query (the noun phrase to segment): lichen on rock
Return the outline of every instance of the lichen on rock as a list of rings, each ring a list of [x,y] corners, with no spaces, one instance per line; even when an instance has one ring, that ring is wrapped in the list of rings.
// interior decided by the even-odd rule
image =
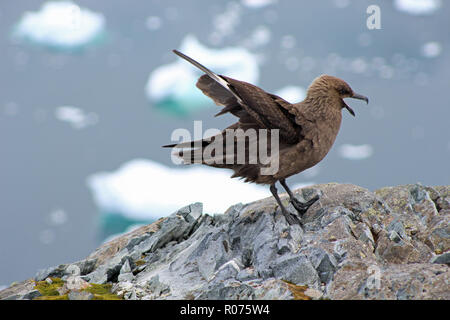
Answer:
[[[33,286],[28,280],[0,292],[0,299],[125,299],[129,300],[168,299],[450,299],[449,243],[450,197],[450,186],[430,187],[418,184],[383,188],[374,192],[354,185],[330,183],[296,190],[295,195],[304,202],[318,194],[319,200],[310,207],[302,218],[302,225],[288,225],[272,197],[250,203],[233,205],[223,214],[205,214],[200,203],[187,206],[152,224],[123,235],[103,245],[85,259],[76,263],[59,265],[38,272]],[[84,287],[77,290],[63,290],[73,275],[70,271],[75,265],[80,271],[78,283]],[[286,195],[281,195],[284,202],[288,199]]]

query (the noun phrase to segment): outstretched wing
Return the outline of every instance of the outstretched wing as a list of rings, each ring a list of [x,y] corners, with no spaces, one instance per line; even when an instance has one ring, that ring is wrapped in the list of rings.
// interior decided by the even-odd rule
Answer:
[[[216,116],[229,112],[238,117],[241,124],[250,123],[255,123],[259,128],[274,129],[279,129],[280,142],[291,144],[297,143],[301,137],[301,127],[295,120],[295,113],[293,113],[293,105],[279,97],[271,94],[252,84],[216,74],[191,58],[174,49],[174,53],[196,66],[206,74],[200,77],[197,83],[197,87],[206,95],[215,101],[215,103],[224,107]]]

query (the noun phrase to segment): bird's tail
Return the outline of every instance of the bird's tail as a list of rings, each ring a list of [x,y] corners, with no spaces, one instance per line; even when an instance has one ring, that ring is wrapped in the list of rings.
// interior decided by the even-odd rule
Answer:
[[[210,77],[218,83],[235,96],[240,103],[244,103],[240,97],[234,90],[232,86],[230,86],[229,82],[219,75],[210,70],[195,60],[177,50],[173,50],[173,52],[179,56],[192,64],[204,72]]]
[[[179,56],[192,64],[204,72],[213,79],[224,87],[229,90],[228,82],[218,75],[201,64],[195,60],[177,50],[173,50],[173,52]]]

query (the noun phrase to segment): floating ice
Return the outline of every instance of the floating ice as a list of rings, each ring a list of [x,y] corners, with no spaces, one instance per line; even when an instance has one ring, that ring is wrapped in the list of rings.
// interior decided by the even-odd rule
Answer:
[[[250,8],[259,8],[267,6],[273,4],[277,2],[277,0],[241,0],[242,4]]]
[[[149,16],[146,20],[146,27],[150,30],[156,30],[160,28],[162,23],[161,18],[157,16]]]
[[[297,103],[303,100],[306,96],[306,90],[303,88],[298,86],[294,86],[290,85],[283,88],[274,93],[287,101],[291,103]]]
[[[364,58],[356,58],[350,63],[350,67],[353,72],[356,73],[363,73],[367,70],[368,66]]]
[[[370,157],[373,153],[373,148],[372,146],[367,144],[359,145],[344,144],[339,147],[338,151],[341,157],[351,160],[362,160]]]
[[[159,67],[150,74],[146,87],[146,93],[148,98],[155,103],[157,107],[169,113],[185,115],[197,110],[213,104],[211,100],[203,95],[195,86],[197,79],[203,72],[178,57],[177,60],[173,63]],[[180,47],[180,51],[193,58],[212,70],[217,73],[226,75],[230,77],[257,84],[259,77],[259,69],[256,57],[247,50],[239,47],[231,47],[220,49],[210,49],[203,45],[192,35],[189,35],[184,38]]]
[[[58,120],[62,121],[67,122],[75,129],[82,129],[88,126],[95,125],[98,121],[98,115],[92,112],[90,113],[86,113],[82,110],[78,108],[71,106],[61,106],[56,108],[55,112],[55,116]]]
[[[215,38],[215,42],[221,42],[222,38],[230,35],[234,33],[236,28],[241,21],[241,17],[242,13],[241,7],[238,3],[234,2],[229,2],[226,6],[225,10],[219,14],[213,17],[213,33]]]
[[[105,20],[102,14],[93,12],[85,8],[81,8],[71,1],[51,1],[43,4],[39,12],[25,12],[21,19],[14,29],[13,36],[18,39],[28,41],[32,43],[56,49],[69,51],[81,49],[100,40],[104,34],[105,24]]]
[[[439,42],[431,41],[433,42],[428,42],[423,45],[422,48],[422,55],[427,58],[434,58],[440,55],[442,51],[442,46]]]
[[[270,28],[264,25],[260,25],[255,28],[250,36],[245,42],[245,46],[251,48],[259,47],[267,45],[270,42],[271,38],[271,32]]]
[[[428,15],[432,14],[438,10],[441,6],[441,0],[395,0],[394,6],[397,10],[405,12],[412,15]]]
[[[93,194],[94,200],[102,212],[119,213],[134,221],[154,220],[172,213],[178,209],[194,202],[202,202],[206,213],[222,213],[230,206],[240,202],[247,203],[270,195],[268,189],[254,184],[246,184],[236,179],[230,179],[231,171],[205,167],[185,166],[178,168],[171,168],[150,160],[136,159],[122,165],[117,171],[97,173],[89,177],[87,181],[89,187]]]
[[[48,218],[50,224],[54,226],[58,226],[62,225],[66,223],[68,219],[68,216],[66,212],[62,209],[58,209],[54,210],[49,213],[47,218]]]

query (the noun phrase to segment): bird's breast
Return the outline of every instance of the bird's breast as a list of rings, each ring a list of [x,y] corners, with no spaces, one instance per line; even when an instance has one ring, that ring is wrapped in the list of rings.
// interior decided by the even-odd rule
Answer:
[[[322,160],[327,154],[332,147],[335,141],[340,128],[341,120],[341,112],[337,116],[332,119],[327,120],[316,123],[316,128],[314,136],[312,142],[315,157],[318,162]]]

